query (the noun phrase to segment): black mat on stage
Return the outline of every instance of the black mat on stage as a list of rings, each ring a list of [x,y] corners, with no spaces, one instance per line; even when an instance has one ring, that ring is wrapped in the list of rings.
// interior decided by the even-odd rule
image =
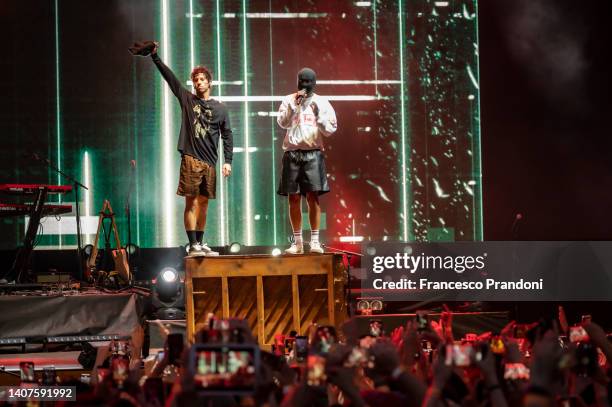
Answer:
[[[137,327],[141,326],[144,319],[145,301],[143,297],[134,293],[122,293],[108,294],[101,293],[97,294],[87,294],[56,296],[22,296],[12,295],[0,296],[0,338],[61,336],[78,334],[85,335],[114,334],[125,336],[130,336]]]

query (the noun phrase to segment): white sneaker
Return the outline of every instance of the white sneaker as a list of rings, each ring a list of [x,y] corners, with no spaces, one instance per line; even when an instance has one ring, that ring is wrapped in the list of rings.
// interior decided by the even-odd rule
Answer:
[[[304,252],[303,247],[304,246],[300,244],[300,245],[293,243],[289,248],[285,250],[285,254],[292,254],[290,255],[303,254]]]
[[[320,243],[321,242],[310,242],[310,252],[312,253],[316,253],[323,254],[324,252],[324,250]]]
[[[198,257],[205,256],[205,252],[203,249],[202,245],[199,243],[195,243],[190,245],[188,252],[188,257]]]
[[[207,244],[203,243],[202,242],[201,247],[205,256],[219,256],[219,252],[213,251]]]

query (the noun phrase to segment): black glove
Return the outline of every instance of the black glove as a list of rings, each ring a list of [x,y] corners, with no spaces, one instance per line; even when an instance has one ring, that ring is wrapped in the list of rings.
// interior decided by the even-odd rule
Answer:
[[[146,41],[142,42],[135,42],[133,46],[128,48],[128,49],[132,55],[141,56],[145,57],[150,55],[155,50],[157,45],[154,41]]]

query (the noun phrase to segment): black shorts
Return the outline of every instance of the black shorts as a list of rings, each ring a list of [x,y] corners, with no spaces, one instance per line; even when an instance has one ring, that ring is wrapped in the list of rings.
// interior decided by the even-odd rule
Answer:
[[[277,193],[286,196],[290,194],[298,194],[306,195],[307,192],[318,192],[319,195],[329,192],[329,186],[327,180],[324,157],[320,150],[297,150],[293,151],[287,151],[283,154],[281,176]]]

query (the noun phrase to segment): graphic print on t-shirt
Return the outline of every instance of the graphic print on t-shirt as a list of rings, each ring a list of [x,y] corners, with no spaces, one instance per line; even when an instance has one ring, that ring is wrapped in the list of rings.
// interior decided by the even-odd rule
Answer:
[[[206,104],[203,108],[200,104],[196,104],[193,108],[195,115],[194,121],[195,137],[198,138],[202,137],[203,138],[208,134],[213,115],[212,109]]]

